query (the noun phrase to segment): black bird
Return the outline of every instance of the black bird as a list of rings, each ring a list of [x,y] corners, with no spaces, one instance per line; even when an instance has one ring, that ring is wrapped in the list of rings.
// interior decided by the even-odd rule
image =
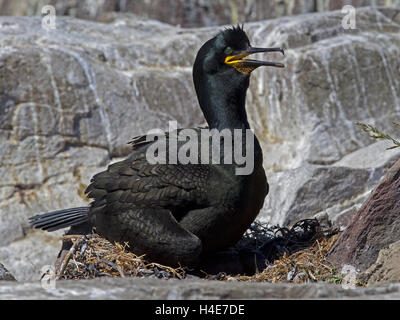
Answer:
[[[97,233],[111,241],[128,242],[131,250],[137,254],[145,254],[149,260],[170,265],[186,265],[197,261],[200,255],[220,251],[233,245],[240,239],[259,213],[268,192],[268,184],[262,164],[263,160],[262,151],[257,138],[253,136],[254,145],[251,151],[254,161],[254,169],[249,175],[237,175],[236,169],[240,167],[239,163],[223,164],[224,152],[220,152],[221,164],[150,164],[146,157],[146,152],[153,142],[149,142],[145,135],[133,140],[133,151],[126,160],[110,165],[106,171],[96,174],[86,190],[86,194],[93,200],[89,206],[56,211],[30,217],[32,227],[50,231],[72,226],[70,233],[80,232],[87,227],[95,227]],[[198,52],[193,69],[193,79],[199,103],[210,129],[225,130],[238,129],[244,147],[246,129],[250,129],[245,108],[245,99],[251,72],[261,66],[284,67],[283,64],[246,59],[251,54],[265,52],[285,52],[280,48],[252,48],[249,39],[241,26],[226,29],[204,44]]]

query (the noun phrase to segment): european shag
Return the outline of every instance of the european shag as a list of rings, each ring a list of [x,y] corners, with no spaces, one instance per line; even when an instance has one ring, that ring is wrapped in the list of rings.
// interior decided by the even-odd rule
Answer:
[[[269,189],[263,166],[262,150],[256,137],[251,151],[254,161],[254,169],[249,175],[236,175],[236,169],[241,166],[234,161],[230,164],[224,163],[224,151],[220,152],[221,164],[167,164],[150,164],[146,157],[146,151],[154,142],[148,142],[145,135],[132,141],[133,150],[127,159],[110,165],[106,171],[95,174],[86,190],[87,196],[93,200],[89,206],[55,211],[35,216],[30,218],[31,225],[35,228],[52,231],[71,226],[69,233],[88,232],[94,227],[97,233],[111,241],[128,242],[131,251],[139,255],[145,254],[148,260],[170,265],[187,265],[198,261],[200,255],[220,251],[232,246],[240,239],[259,213]],[[249,128],[245,107],[245,99],[251,72],[261,66],[285,67],[280,63],[259,61],[245,58],[251,54],[265,52],[285,52],[280,48],[253,48],[242,26],[227,28],[205,43],[198,52],[193,69],[193,79],[199,104],[210,129],[225,130],[239,130],[242,141],[246,141],[245,134]]]

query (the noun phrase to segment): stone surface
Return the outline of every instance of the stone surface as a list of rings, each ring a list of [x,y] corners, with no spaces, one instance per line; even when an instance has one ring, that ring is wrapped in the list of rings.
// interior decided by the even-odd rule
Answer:
[[[6,269],[4,265],[0,263],[0,282],[1,280],[6,281],[16,281],[16,280],[12,274]]]
[[[251,106],[255,106],[260,101],[266,101],[264,112],[258,109],[251,112],[251,118],[260,117],[258,121],[254,121],[254,127],[262,133],[268,143],[264,145],[266,164],[280,170],[299,167],[304,159],[313,164],[331,164],[337,162],[344,156],[372,142],[354,123],[359,119],[364,122],[371,122],[394,133],[395,128],[388,126],[389,119],[384,120],[389,111],[394,120],[399,113],[400,78],[396,72],[399,68],[398,63],[381,51],[384,45],[376,44],[377,39],[383,40],[389,33],[376,29],[372,32],[371,26],[379,27],[379,22],[365,11],[359,10],[358,19],[361,32],[356,34],[352,32],[343,34],[333,14],[325,14],[328,19],[323,22],[319,19],[323,15],[316,15],[309,19],[307,26],[294,23],[282,24],[274,31],[281,32],[279,36],[285,47],[290,48],[286,59],[287,69],[260,74],[260,79],[267,80],[269,84],[253,81],[253,85],[259,88],[253,90],[251,94],[262,93],[259,101],[254,95]],[[391,51],[400,51],[400,41],[393,39]],[[381,68],[386,64],[390,69]],[[382,91],[386,91],[385,96],[381,96]],[[369,74],[374,69],[375,75]],[[268,35],[272,37],[273,32]]]
[[[32,0],[28,1],[0,0],[0,15],[41,15],[42,6],[50,4],[55,7],[58,15],[68,15],[85,19],[101,19],[106,12],[130,12],[143,17],[159,20],[170,24],[188,27],[214,26],[224,24],[256,21],[304,13],[319,12],[342,9],[343,6],[349,4],[358,7],[373,5],[400,7],[400,0],[355,0],[351,1],[339,0],[248,0],[244,1],[240,0],[115,0],[78,0]]]
[[[385,141],[380,141],[347,155],[332,165],[319,165],[305,164],[295,169],[283,171],[273,174],[269,177],[270,191],[259,217],[263,221],[273,224],[286,225],[291,225],[299,220],[316,217],[326,212],[330,221],[343,229],[348,225],[352,216],[359,208],[387,171],[400,157],[400,149],[385,150],[390,144]]]
[[[380,250],[377,260],[374,264],[365,271],[365,277],[367,281],[367,285],[370,286],[379,284],[388,283],[400,282],[400,240],[388,246],[390,247]]]
[[[386,248],[391,244],[400,240],[400,160],[398,160],[388,172],[380,183],[374,190],[359,210],[354,215],[349,225],[346,229],[340,236],[328,256],[329,260],[336,265],[348,264],[353,265],[362,271],[364,271],[376,261],[380,250]]]
[[[56,281],[56,289],[43,289],[40,282],[14,283],[6,282],[0,285],[0,299],[80,299],[105,299],[109,300],[118,299],[152,300],[156,299],[171,300],[198,300],[205,299],[209,300],[266,299],[400,299],[400,284],[394,284],[373,288],[345,289],[339,286],[326,284],[307,284],[301,285],[240,282],[226,282],[203,280],[178,280],[103,278],[93,280],[69,281]]]
[[[219,0],[215,1],[207,0],[129,0],[125,1],[115,0],[99,1],[79,0],[52,0],[48,1],[36,0],[25,3],[7,0],[0,0],[0,12],[4,15],[40,15],[42,6],[46,4],[54,5],[59,15],[69,15],[80,18],[89,19],[98,19],[105,13],[114,11],[119,12],[130,12],[145,17],[155,19],[176,25],[187,27],[213,26],[223,24],[236,23],[239,21],[244,21],[249,22],[286,15],[301,13],[313,12],[315,9],[314,1],[306,0],[296,1],[296,3],[290,3],[293,1],[265,1],[257,0],[243,1],[235,0],[231,1],[225,0]]]
[[[59,231],[53,234],[45,234],[42,232],[34,230],[36,231],[31,231],[23,238],[14,241],[8,245],[0,247],[0,259],[6,262],[12,272],[18,281],[33,280],[39,280],[48,267],[54,265],[55,260],[60,250],[61,244],[60,240],[63,232]]]
[[[389,169],[396,161],[400,156],[400,148],[387,150],[394,145],[386,140],[382,141],[382,140],[374,143],[368,146],[362,148],[345,156],[339,161],[333,164],[333,166],[338,167],[347,167],[355,169],[384,168]]]
[[[43,266],[53,263],[59,249],[61,233],[27,233],[27,218],[35,214],[59,208],[83,205],[87,203],[82,193],[93,174],[104,169],[109,162],[118,160],[117,156],[129,153],[130,147],[126,142],[150,129],[160,127],[167,130],[167,121],[175,119],[184,127],[197,126],[202,117],[193,94],[190,68],[176,64],[180,60],[169,53],[170,60],[177,59],[172,66],[163,61],[163,54],[152,49],[155,39],[149,42],[144,41],[149,35],[160,34],[157,51],[170,51],[169,46],[177,42],[176,30],[157,22],[132,21],[130,26],[101,24],[68,19],[59,22],[57,33],[49,34],[42,30],[39,18],[3,18],[0,23],[1,42],[0,57],[0,173],[2,177],[0,184],[0,258],[10,266],[11,270],[19,280],[37,279]],[[81,38],[80,29],[92,29],[91,37]],[[186,47],[179,54],[183,60],[189,58]],[[188,33],[188,47],[194,37]]]
[[[118,157],[128,155],[130,138],[154,128],[168,129],[168,120],[177,120],[181,127],[204,125],[204,119],[198,107],[191,79],[191,69],[197,49],[222,28],[184,29],[127,14],[119,15],[114,14],[102,23],[63,17],[57,18],[57,29],[48,31],[41,28],[41,17],[0,17],[0,177],[0,260],[5,263],[18,280],[35,280],[43,266],[53,262],[60,234],[31,233],[26,227],[27,217],[45,211],[87,204],[82,192],[92,176]],[[310,175],[322,182],[311,181],[316,188],[334,186],[342,195],[327,191],[327,197],[333,208],[353,210],[346,203],[365,194],[380,174],[380,167],[371,169],[328,167],[352,153],[374,142],[353,123],[360,120],[385,128],[396,136],[396,129],[387,125],[399,115],[400,105],[399,89],[400,17],[399,10],[383,8],[364,8],[357,11],[357,30],[344,30],[341,25],[343,15],[339,12],[305,15],[246,24],[246,30],[255,46],[283,46],[286,50],[285,69],[260,69],[254,73],[247,99],[250,123],[263,145],[266,171],[270,174],[281,171],[290,177],[299,172],[296,179],[305,185],[304,191],[313,196],[321,196],[307,187]],[[270,199],[278,205],[267,214],[278,215],[281,207],[296,208],[289,218],[276,218],[281,222],[297,220],[294,214],[314,215],[327,207],[314,202],[308,211],[299,197],[299,204],[280,204],[279,199]],[[279,187],[290,191],[291,179],[279,182]],[[271,55],[270,60],[282,60],[280,55]],[[352,184],[348,191],[345,184]],[[331,176],[333,181],[324,181]]]

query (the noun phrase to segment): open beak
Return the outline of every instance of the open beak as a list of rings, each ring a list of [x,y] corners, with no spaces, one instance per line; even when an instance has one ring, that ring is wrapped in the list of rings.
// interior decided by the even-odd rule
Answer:
[[[234,67],[239,71],[245,74],[249,74],[250,73],[257,68],[261,66],[269,66],[273,67],[284,68],[284,64],[276,62],[261,61],[250,59],[246,59],[247,56],[257,53],[268,52],[281,52],[284,56],[284,50],[281,48],[259,48],[249,47],[248,49],[235,55],[226,57],[225,63]]]

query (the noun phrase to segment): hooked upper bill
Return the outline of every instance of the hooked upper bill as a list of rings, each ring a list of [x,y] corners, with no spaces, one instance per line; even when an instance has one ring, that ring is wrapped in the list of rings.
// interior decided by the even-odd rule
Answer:
[[[281,52],[284,56],[284,50],[281,48],[259,48],[249,47],[246,51],[240,52],[235,55],[227,56],[225,60],[225,63],[235,68],[240,72],[244,74],[249,74],[257,68],[261,66],[269,66],[281,68],[285,67],[283,63],[265,61],[261,61],[250,59],[244,59],[248,56],[252,54],[266,52]]]

